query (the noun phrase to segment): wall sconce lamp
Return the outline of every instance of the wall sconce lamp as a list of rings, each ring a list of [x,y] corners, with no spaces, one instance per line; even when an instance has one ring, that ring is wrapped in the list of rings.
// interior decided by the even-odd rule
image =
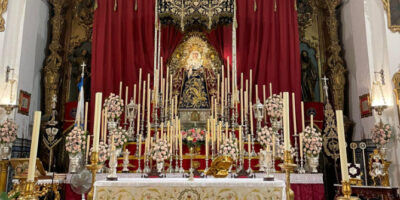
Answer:
[[[385,85],[384,72],[384,71],[382,68],[380,71],[376,72],[373,73],[378,74],[380,75],[382,85]]]
[[[382,86],[382,83],[377,81],[374,81],[372,87],[372,100],[371,107],[376,111],[379,116],[381,116],[383,112],[388,106],[386,102]],[[382,76],[382,80],[383,82],[383,78]],[[383,71],[382,69],[381,71]]]

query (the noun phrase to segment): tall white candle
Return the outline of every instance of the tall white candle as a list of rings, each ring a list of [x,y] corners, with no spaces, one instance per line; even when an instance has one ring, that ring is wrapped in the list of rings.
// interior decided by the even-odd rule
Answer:
[[[340,157],[341,169],[342,177],[342,181],[349,181],[349,176],[347,164],[348,160],[347,162],[346,144],[344,130],[343,114],[342,110],[336,110],[337,125],[338,131],[338,137],[339,147]]]
[[[100,135],[101,115],[102,97],[102,93],[96,93],[95,100],[95,106],[94,119],[93,136],[94,134],[93,146],[94,152],[98,152],[98,148]]]
[[[293,116],[293,126],[294,134],[298,133],[297,132],[296,116],[295,101],[295,95],[296,94],[292,93],[292,106],[293,112],[292,110]]]
[[[39,135],[40,133],[41,113],[40,111],[36,111],[34,114],[34,122],[32,136],[31,147],[30,151],[29,164],[27,181],[34,181],[36,168],[36,162],[38,146]]]
[[[138,88],[138,104],[141,104],[140,99],[141,93],[142,87],[141,89],[142,84],[141,86],[142,82],[142,68],[140,68],[139,71],[139,80],[138,85],[139,83]]]
[[[299,146],[300,150],[300,156],[302,160],[303,158],[303,141],[304,133],[302,133],[304,132],[300,133],[299,138],[299,142],[300,148]]]
[[[147,92],[146,85],[146,81],[143,82],[143,87],[142,91],[143,89],[142,104],[142,117],[141,115],[142,119],[140,120],[144,121],[145,112],[146,100],[146,90]],[[148,93],[147,95],[149,95]]]
[[[127,85],[126,87],[125,100],[125,107],[126,109],[126,104],[127,106],[129,102],[128,101],[128,93],[129,89]],[[127,121],[127,111],[125,108],[124,124],[125,123],[126,125]],[[122,97],[121,98],[122,100]]]
[[[284,107],[283,111],[284,110],[283,116],[284,120],[284,144],[285,150],[289,151],[290,149],[290,132],[289,115],[289,94],[288,92],[284,92],[283,95]]]
[[[122,81],[120,81],[119,90],[119,96],[122,100]]]
[[[304,113],[304,103],[305,102],[301,101],[301,118],[302,122],[301,120],[302,124],[302,130],[304,133],[305,128]]]

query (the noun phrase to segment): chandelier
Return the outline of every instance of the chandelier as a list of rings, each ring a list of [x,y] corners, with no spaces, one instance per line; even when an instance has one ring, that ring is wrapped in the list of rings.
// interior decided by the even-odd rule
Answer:
[[[232,23],[233,16],[234,12],[234,0],[158,0],[158,12],[159,18],[162,24],[174,25],[181,28],[182,32],[189,29],[202,29],[206,28],[210,30],[210,29],[214,28],[219,25],[224,25]]]

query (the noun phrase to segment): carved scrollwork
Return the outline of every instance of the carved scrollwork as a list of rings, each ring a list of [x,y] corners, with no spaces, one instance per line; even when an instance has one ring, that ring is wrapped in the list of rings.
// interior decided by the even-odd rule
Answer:
[[[49,46],[50,53],[45,61],[45,65],[43,68],[44,77],[45,97],[45,114],[50,115],[52,111],[51,102],[53,96],[58,96],[58,90],[60,75],[60,69],[62,65],[62,58],[61,54],[62,46],[60,42],[61,36],[63,31],[64,23],[64,19],[63,14],[65,6],[65,0],[48,0],[53,6],[54,15],[51,19],[52,31],[52,39]]]
[[[328,12],[328,17],[326,23],[327,27],[329,31],[329,35],[330,43],[328,47],[328,60],[327,58],[328,73],[332,82],[332,88],[334,105],[335,109],[339,110],[343,110],[344,102],[344,89],[346,82],[345,75],[347,71],[344,66],[344,61],[340,55],[341,50],[341,46],[339,45],[338,28],[338,21],[336,17],[336,9],[340,4],[342,0],[329,0],[324,2]]]

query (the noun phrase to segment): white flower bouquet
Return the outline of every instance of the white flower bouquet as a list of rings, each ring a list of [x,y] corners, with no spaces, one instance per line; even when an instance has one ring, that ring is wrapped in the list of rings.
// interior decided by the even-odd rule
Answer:
[[[274,94],[268,98],[265,103],[265,105],[266,111],[268,116],[272,118],[277,119],[281,118],[283,115],[283,101],[281,96],[279,95]]]
[[[160,162],[161,162],[167,159],[171,156],[170,147],[166,140],[161,140],[160,138],[160,140],[154,143],[153,143],[151,151],[151,155],[152,159],[156,161],[157,163]]]
[[[229,139],[229,138],[226,140],[220,145],[219,152],[220,155],[230,156],[234,161],[237,160],[238,155],[239,151],[238,146],[236,139]]]
[[[109,145],[108,145],[102,141],[100,141],[99,144],[98,156],[99,160],[98,158],[98,163],[103,163],[107,160],[108,160],[110,156],[109,149]],[[93,146],[90,150],[91,154],[93,151]]]
[[[107,143],[112,144],[112,143],[111,139],[113,135],[114,137],[114,144],[116,148],[121,148],[123,147],[126,142],[127,144],[128,138],[128,134],[126,130],[121,127],[117,127],[119,128],[113,129],[110,133],[109,142]]]
[[[259,142],[264,148],[268,146],[269,145],[272,149],[273,144],[272,137],[273,139],[273,134],[275,134],[272,128],[267,126],[263,127],[260,132],[259,130],[257,133],[257,139]]]
[[[17,128],[18,128],[15,122],[9,119],[8,119],[0,125],[0,143],[7,144],[13,143],[16,140],[17,136]]]
[[[124,110],[124,103],[120,96],[113,94],[115,93],[111,93],[108,98],[106,98],[103,105],[105,110],[107,111],[107,118],[112,121],[120,119],[120,117],[122,114]]]
[[[86,149],[86,135],[85,131],[78,127],[74,127],[70,133],[69,132],[66,138],[66,144],[65,144],[67,152],[74,155],[83,151]]]
[[[388,143],[390,139],[391,139],[393,135],[391,126],[388,124],[376,124],[372,130],[372,140],[376,145],[380,145],[382,146]]]
[[[318,156],[320,152],[322,149],[322,138],[321,133],[316,130],[315,128],[311,128],[310,126],[307,126],[304,131],[303,133],[304,135],[303,139],[304,145],[304,153],[310,156],[314,157]]]

